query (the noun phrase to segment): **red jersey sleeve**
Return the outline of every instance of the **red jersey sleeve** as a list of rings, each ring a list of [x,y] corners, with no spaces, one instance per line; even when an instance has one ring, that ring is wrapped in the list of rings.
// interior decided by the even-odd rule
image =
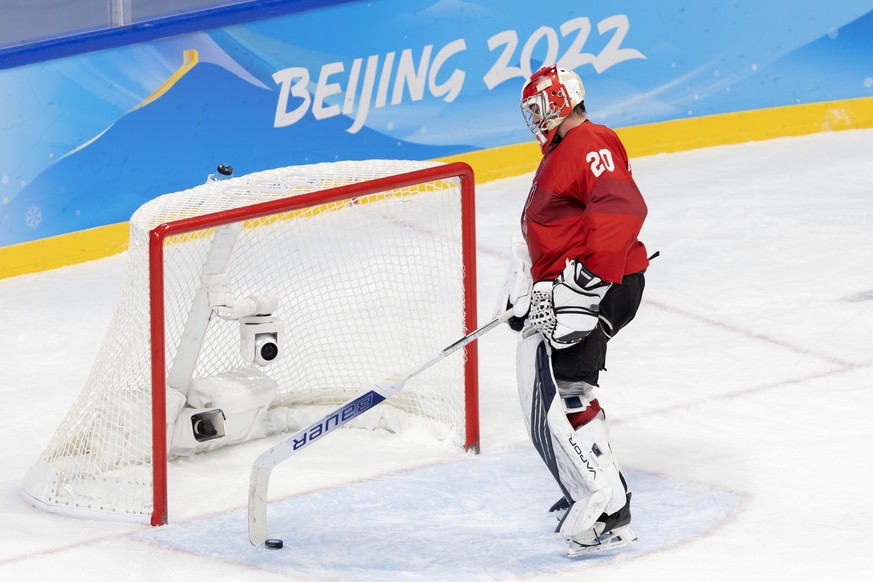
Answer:
[[[584,250],[579,257],[589,270],[606,280],[619,284],[624,275],[639,269],[634,266],[628,269],[628,258],[646,252],[637,238],[647,215],[647,206],[632,176],[626,152],[617,135],[611,130],[603,126],[595,126],[603,136],[600,145],[606,146],[598,150],[590,149],[584,155],[585,167],[581,168],[579,189],[585,209],[583,216],[583,231],[586,242]]]

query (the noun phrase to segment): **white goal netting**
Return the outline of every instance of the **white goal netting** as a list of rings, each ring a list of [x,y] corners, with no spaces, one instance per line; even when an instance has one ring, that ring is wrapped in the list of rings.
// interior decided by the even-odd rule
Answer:
[[[132,217],[128,261],[121,299],[84,389],[22,486],[26,497],[37,506],[64,513],[154,522],[156,489],[154,465],[164,463],[164,455],[153,452],[153,427],[165,431],[171,460],[180,429],[176,420],[190,384],[209,378],[263,377],[270,386],[268,403],[259,407],[244,390],[224,396],[226,406],[246,409],[244,440],[295,429],[369,388],[389,374],[407,370],[428,359],[467,332],[465,302],[475,283],[471,255],[474,243],[463,233],[460,179],[447,177],[333,201],[307,195],[308,206],[169,236],[163,244],[164,355],[168,380],[166,422],[158,426],[152,408],[149,243],[151,230],[165,223],[251,208],[254,215],[268,203],[438,166],[428,162],[368,161],[289,167],[205,184],[186,191],[162,196],[142,206]],[[373,411],[374,417],[396,431],[408,417],[423,419],[460,444],[470,445],[465,403],[465,353],[460,351],[410,380],[402,392]],[[280,300],[273,316],[281,321],[280,358],[263,367],[248,363],[241,354],[239,322],[215,316],[211,309],[198,312],[197,305],[204,300],[204,274],[225,272],[235,298],[271,293]],[[219,445],[217,440],[197,446],[198,453]],[[193,337],[201,319],[200,338]],[[228,425],[239,420],[228,414]]]

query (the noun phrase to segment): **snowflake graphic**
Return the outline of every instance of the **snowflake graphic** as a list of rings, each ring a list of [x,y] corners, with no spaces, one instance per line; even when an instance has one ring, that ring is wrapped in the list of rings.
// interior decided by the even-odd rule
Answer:
[[[42,221],[41,208],[35,206],[28,209],[26,213],[26,225],[35,230]]]

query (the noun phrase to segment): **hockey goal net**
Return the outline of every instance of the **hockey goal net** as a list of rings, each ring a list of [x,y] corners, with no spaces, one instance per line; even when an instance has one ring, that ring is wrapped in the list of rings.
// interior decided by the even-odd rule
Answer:
[[[186,191],[162,196],[142,206],[131,218],[128,260],[120,302],[84,389],[23,483],[24,496],[35,506],[60,513],[161,524],[167,521],[166,463],[175,456],[196,454],[227,444],[301,428],[327,407],[336,407],[389,375],[417,365],[476,327],[474,202],[472,170],[465,164],[374,160],[290,167],[207,183]],[[367,415],[399,431],[405,422],[425,423],[468,449],[478,449],[477,360],[475,343],[410,380],[403,391]],[[273,334],[279,356],[262,366],[251,362],[252,340],[242,329],[252,318],[240,317],[227,305],[260,304],[266,295],[275,298],[267,313],[255,313]],[[204,426],[201,420],[226,423],[225,427]]]

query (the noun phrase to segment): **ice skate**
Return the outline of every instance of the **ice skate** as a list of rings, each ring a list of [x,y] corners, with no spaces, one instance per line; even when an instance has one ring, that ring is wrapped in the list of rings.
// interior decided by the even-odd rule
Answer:
[[[602,551],[615,549],[630,544],[637,539],[629,525],[631,519],[630,504],[631,494],[627,493],[627,502],[621,509],[610,515],[602,514],[591,530],[572,536],[568,540],[568,557],[576,557]]]

